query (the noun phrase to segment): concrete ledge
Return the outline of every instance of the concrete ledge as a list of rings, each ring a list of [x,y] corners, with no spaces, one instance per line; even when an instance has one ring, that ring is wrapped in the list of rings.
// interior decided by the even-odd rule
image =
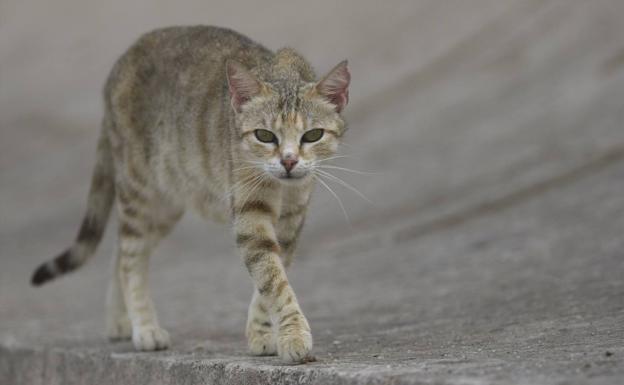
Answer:
[[[0,330],[0,379],[2,384],[343,384],[610,384],[619,385],[624,377],[624,267],[623,262],[624,238],[624,161],[617,160],[565,184],[555,185],[527,198],[417,238],[354,253],[336,252],[302,261],[292,276],[315,335],[316,362],[298,366],[283,366],[276,357],[248,357],[242,335],[245,303],[249,289],[234,286],[225,301],[219,293],[207,292],[211,303],[229,304],[234,296],[236,306],[220,311],[198,309],[194,298],[176,298],[177,285],[168,285],[168,297],[156,299],[170,306],[161,306],[165,326],[171,331],[175,343],[170,351],[136,354],[129,343],[110,344],[103,339],[92,339],[101,325],[100,315],[88,318],[89,302],[98,292],[84,281],[98,271],[86,272],[45,293],[67,290],[39,324],[27,320],[36,319],[37,307],[29,308],[27,298],[13,309],[24,314],[12,316]],[[193,263],[176,268],[172,265],[159,280],[172,280],[196,293],[187,277],[199,267]],[[214,287],[226,286],[232,277],[221,260],[215,263]],[[184,306],[186,313],[178,311],[178,303]],[[87,288],[77,296],[76,287]]]

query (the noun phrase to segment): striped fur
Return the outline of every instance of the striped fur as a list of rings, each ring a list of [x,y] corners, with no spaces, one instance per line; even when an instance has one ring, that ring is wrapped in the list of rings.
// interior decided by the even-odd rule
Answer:
[[[160,240],[168,234],[187,208],[193,208],[205,217],[233,223],[235,243],[256,288],[249,309],[246,333],[252,354],[277,354],[286,362],[304,362],[312,347],[310,328],[286,275],[285,268],[290,265],[302,227],[314,182],[313,173],[317,162],[333,154],[346,126],[339,112],[346,101],[344,93],[349,82],[345,61],[318,82],[309,64],[294,50],[287,48],[274,53],[236,32],[214,27],[173,27],[147,33],[121,57],[113,68],[105,88],[105,113],[86,215],[74,245],[58,257],[38,268],[33,276],[33,284],[40,285],[83,264],[93,253],[103,234],[112,204],[116,197],[119,223],[117,229],[118,242],[108,294],[108,334],[113,339],[131,338],[138,350],[155,350],[169,347],[169,335],[160,326],[150,297],[147,277],[149,256]],[[306,130],[322,127],[327,133],[318,142],[305,143],[300,140]],[[262,142],[254,135],[257,129],[271,130],[277,139],[271,143]],[[282,166],[284,158],[298,161],[288,171]]]

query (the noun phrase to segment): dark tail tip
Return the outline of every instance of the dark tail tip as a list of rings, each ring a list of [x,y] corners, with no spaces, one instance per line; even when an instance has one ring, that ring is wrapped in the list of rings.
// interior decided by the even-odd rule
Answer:
[[[71,271],[77,268],[79,264],[74,262],[70,248],[51,261],[43,264],[36,269],[31,279],[32,286],[39,286],[55,278],[59,275],[61,275]]]
[[[51,270],[48,263],[44,263],[36,269],[31,279],[31,284],[34,286],[40,286],[49,281],[53,279],[55,276]]]

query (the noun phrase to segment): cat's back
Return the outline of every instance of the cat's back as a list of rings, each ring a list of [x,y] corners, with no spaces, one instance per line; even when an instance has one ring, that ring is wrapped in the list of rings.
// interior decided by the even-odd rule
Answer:
[[[156,29],[141,36],[118,60],[112,70],[105,85],[105,97],[110,106],[119,106],[139,99],[143,96],[154,100],[165,96],[192,95],[205,89],[221,89],[225,83],[225,61],[230,57],[252,68],[271,60],[273,53],[262,45],[243,35],[230,29],[212,26],[179,26]]]
[[[173,71],[180,70],[190,65],[201,65],[205,67],[211,64],[224,62],[225,58],[234,58],[252,67],[270,59],[273,54],[266,48],[248,37],[230,29],[212,26],[178,26],[157,29],[143,34],[120,58],[116,67],[135,66],[142,66],[156,68],[162,66],[172,66],[165,69]]]
[[[229,57],[248,62],[268,60],[272,54],[268,49],[246,36],[228,28],[201,25],[199,26],[181,26],[156,29],[141,36],[133,46],[126,52],[136,59],[144,59],[158,62],[159,59],[177,59],[177,66],[187,63],[196,63],[204,61],[213,62],[220,62]]]
[[[150,181],[168,196],[193,200],[192,195],[199,190],[204,202],[207,193],[220,194],[227,178],[227,170],[224,164],[229,143],[230,132],[225,130],[230,112],[225,64],[227,59],[235,59],[251,68],[271,61],[274,54],[263,46],[232,30],[208,26],[191,26],[158,29],[144,34],[118,59],[109,76],[104,91],[106,109],[103,129],[107,132],[118,169],[128,169],[127,175],[133,174],[132,167],[144,169],[144,181]]]

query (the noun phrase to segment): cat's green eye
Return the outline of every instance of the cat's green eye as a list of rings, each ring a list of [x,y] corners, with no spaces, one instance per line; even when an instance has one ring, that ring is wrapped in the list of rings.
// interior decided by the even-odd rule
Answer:
[[[255,136],[260,142],[267,143],[277,143],[277,138],[274,133],[268,130],[262,129],[258,129],[254,131]]]
[[[319,140],[323,137],[324,133],[324,131],[325,130],[318,128],[307,131],[302,137],[300,141],[309,143],[311,142],[315,142]]]

